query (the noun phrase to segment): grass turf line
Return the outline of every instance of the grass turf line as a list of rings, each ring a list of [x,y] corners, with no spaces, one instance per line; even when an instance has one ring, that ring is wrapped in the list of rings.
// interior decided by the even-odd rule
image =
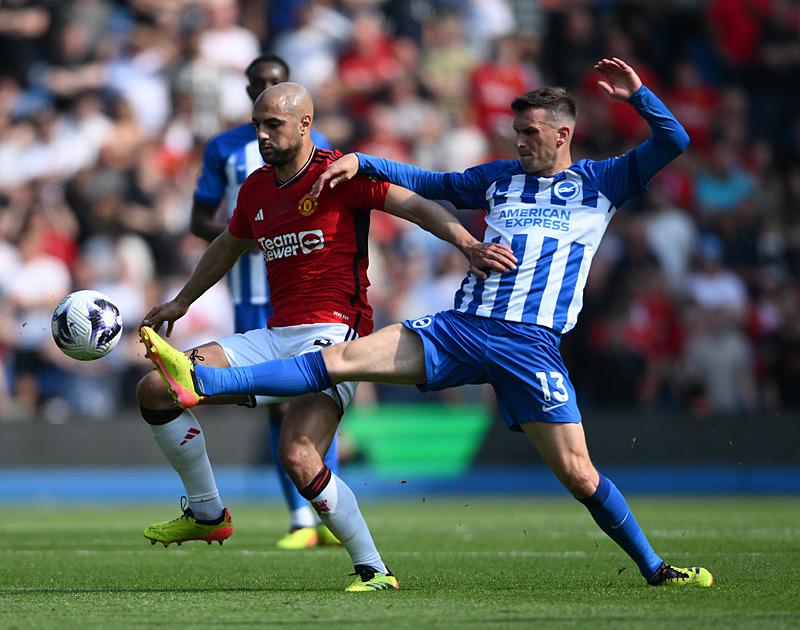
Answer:
[[[230,504],[236,532],[225,544],[185,543],[180,547],[151,546],[141,533],[147,523],[178,516],[176,505],[110,506],[5,505],[0,526],[0,627],[5,629],[70,628],[258,628],[331,628],[361,626],[438,628],[623,628],[672,623],[701,623],[704,628],[796,628],[800,622],[800,521],[800,497],[742,498],[720,497],[666,498],[629,497],[631,506],[657,552],[673,565],[704,565],[716,576],[711,589],[648,588],[631,561],[597,529],[587,512],[574,500],[531,497],[421,499],[416,502],[363,502],[362,509],[382,555],[401,583],[401,591],[355,594],[342,592],[352,579],[348,557],[342,548],[317,548],[300,552],[278,551],[273,544],[284,532],[287,517],[283,505]]]

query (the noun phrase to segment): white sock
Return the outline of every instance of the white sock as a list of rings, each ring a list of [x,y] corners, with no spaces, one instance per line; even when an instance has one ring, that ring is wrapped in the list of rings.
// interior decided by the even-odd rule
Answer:
[[[317,524],[317,520],[313,511],[308,504],[302,507],[291,511],[290,514],[290,528],[293,529],[315,527]]]
[[[206,450],[204,435],[196,418],[189,410],[184,410],[177,418],[165,424],[151,426],[155,440],[167,459],[180,477],[185,487],[189,507],[198,520],[214,520],[220,517],[224,508],[220,498]]]
[[[355,495],[341,479],[332,474],[330,481],[320,494],[311,499],[311,503],[325,525],[340,541],[349,554],[354,565],[360,564],[370,566],[385,572],[386,568],[378,552],[365,521],[359,509]]]

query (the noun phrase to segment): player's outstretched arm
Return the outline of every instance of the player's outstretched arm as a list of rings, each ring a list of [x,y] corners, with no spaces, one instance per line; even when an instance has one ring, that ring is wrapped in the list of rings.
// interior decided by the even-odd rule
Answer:
[[[227,228],[208,247],[201,258],[196,268],[189,279],[173,300],[155,306],[146,314],[139,326],[148,326],[158,331],[166,321],[167,325],[166,336],[170,336],[174,326],[174,322],[185,314],[193,302],[225,276],[247,249],[253,245],[254,240],[235,238]]]
[[[634,70],[623,61],[617,57],[610,59],[601,59],[594,67],[605,79],[597,81],[601,88],[612,98],[618,100],[626,101],[642,86],[642,82]]]
[[[642,182],[646,183],[670,162],[679,156],[689,144],[689,138],[685,130],[674,116],[658,98],[643,85],[636,72],[621,59],[615,58],[600,60],[594,67],[605,79],[597,82],[611,98],[628,102],[647,123],[652,131],[652,136],[634,149],[637,158],[639,174]]]
[[[344,156],[333,163],[322,173],[312,187],[311,195],[317,198],[324,187],[334,188],[337,185],[351,179],[357,174],[359,167],[359,162],[358,158],[353,152]]]
[[[508,246],[497,243],[481,243],[464,227],[458,219],[441,205],[399,186],[393,184],[389,187],[384,208],[386,212],[413,222],[434,235],[458,248],[469,261],[474,275],[481,279],[487,278],[486,270],[504,272],[515,268],[516,262],[513,252]]]

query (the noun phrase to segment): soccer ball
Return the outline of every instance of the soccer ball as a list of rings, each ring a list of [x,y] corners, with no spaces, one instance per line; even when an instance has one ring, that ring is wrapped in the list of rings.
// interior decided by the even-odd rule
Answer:
[[[119,309],[108,296],[93,290],[80,290],[67,295],[55,309],[52,320],[52,335],[57,346],[69,357],[83,361],[95,360],[108,354],[119,342],[123,326]]]

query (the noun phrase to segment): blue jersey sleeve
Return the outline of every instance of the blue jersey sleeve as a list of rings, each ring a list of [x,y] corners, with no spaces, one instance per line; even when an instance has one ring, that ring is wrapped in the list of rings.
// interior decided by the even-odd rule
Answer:
[[[221,154],[219,137],[215,137],[208,142],[204,150],[199,173],[193,197],[197,201],[212,206],[218,206],[224,196],[227,183],[227,176],[225,172],[225,161]]]
[[[442,173],[429,171],[410,165],[360,153],[356,153],[359,160],[359,172],[370,175],[374,175],[415,192],[429,199],[446,200],[463,209],[488,209],[486,198],[486,187],[501,173],[515,170],[521,172],[518,161],[499,160],[471,168],[463,172]]]
[[[689,144],[688,134],[662,102],[647,87],[643,86],[627,101],[645,119],[652,131],[652,136],[624,156],[596,162],[582,161],[592,172],[598,183],[598,187],[617,207],[634,196],[646,192],[649,181],[670,162],[679,156]]]
[[[652,136],[634,150],[640,174],[643,180],[647,182],[670,162],[683,153],[689,143],[689,137],[685,130],[663,103],[643,85],[628,101],[645,120],[651,128]]]
[[[312,140],[315,146],[319,148],[328,150],[332,149],[332,148],[327,138],[322,134],[318,132],[311,128],[310,135]]]

